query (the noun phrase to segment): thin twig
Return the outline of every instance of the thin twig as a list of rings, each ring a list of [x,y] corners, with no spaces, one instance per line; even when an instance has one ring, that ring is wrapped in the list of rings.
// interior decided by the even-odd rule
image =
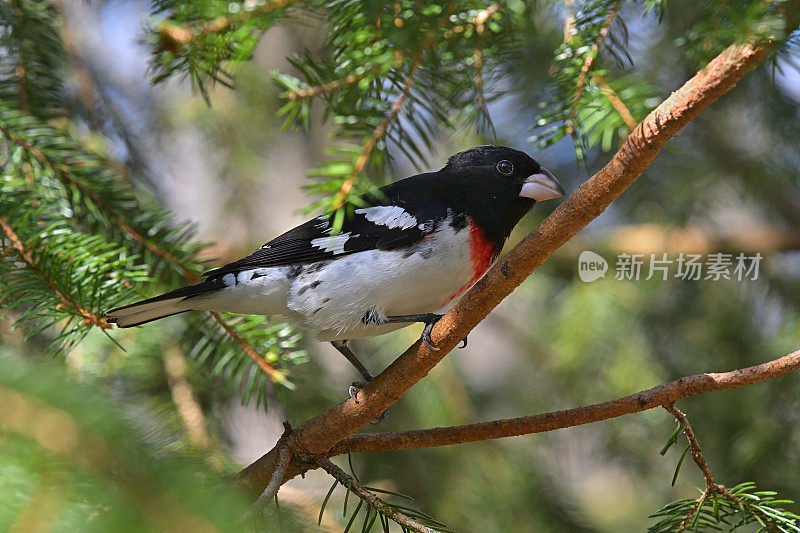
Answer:
[[[291,441],[292,427],[288,421],[283,422],[284,431],[277,444],[278,450],[278,460],[276,468],[269,481],[264,491],[255,504],[255,509],[260,509],[276,496],[282,484],[283,479],[294,455],[293,441]]]
[[[321,85],[309,87],[295,91],[287,91],[286,96],[289,100],[295,101],[296,100],[309,99],[319,95],[335,91],[343,87],[357,83],[375,72],[378,68],[373,68],[359,74],[352,74],[343,78],[331,81]]]
[[[104,318],[83,308],[65,296],[58,287],[56,283],[38,266],[31,251],[26,249],[22,241],[12,227],[5,217],[0,216],[0,227],[9,239],[21,260],[26,263],[31,270],[51,287],[54,292],[65,305],[71,308],[84,317],[83,321],[86,326],[93,325],[103,329],[108,329],[112,327]]]
[[[194,28],[164,22],[156,29],[163,41],[162,46],[169,49],[175,49],[212,34],[217,33],[242,23],[256,15],[261,15],[290,6],[300,0],[272,0],[249,10],[243,10],[235,15],[223,15]]]
[[[683,431],[689,443],[691,456],[701,471],[704,477],[706,485],[713,488],[717,485],[714,478],[713,474],[704,458],[700,445],[685,414],[678,409],[672,404],[668,404],[663,406],[665,410],[671,413],[683,427]]]
[[[291,447],[285,446],[279,449],[278,464],[276,469],[267,486],[257,502],[256,501],[256,506],[264,505],[276,496],[281,486],[283,477],[287,470],[292,457]]]
[[[495,140],[497,139],[497,135],[494,124],[491,118],[485,96],[484,80],[483,75],[483,52],[479,45],[473,52],[473,64],[475,71],[474,82],[478,98],[479,106],[487,121]],[[474,22],[479,44],[482,40],[486,21],[499,10],[499,4],[494,4],[479,12],[474,18]]]
[[[679,533],[684,533],[691,523],[696,513],[705,501],[709,495],[709,490],[707,486],[701,494],[695,501],[689,511],[681,522],[680,526]]]
[[[638,124],[630,111],[614,90],[608,84],[603,76],[595,75],[593,79],[601,89],[608,100],[631,132],[635,129]]]
[[[313,460],[313,464],[323,469],[364,502],[381,514],[392,520],[403,527],[417,532],[430,533],[435,533],[435,530],[428,527],[409,516],[403,513],[398,509],[386,503],[373,493],[367,489],[356,479],[348,474],[328,459],[324,458],[318,458]]]
[[[344,204],[351,189],[355,181],[363,171],[377,143],[385,134],[389,126],[398,116],[406,99],[410,92],[413,85],[414,77],[421,61],[422,53],[418,51],[411,65],[409,72],[404,81],[404,85],[400,93],[394,102],[389,112],[385,118],[373,131],[369,137],[365,142],[361,151],[348,178],[343,183],[333,202],[334,209],[337,209]]]
[[[609,15],[600,31],[583,64],[579,75],[576,84],[570,116],[566,130],[567,135],[574,132],[574,124],[587,75],[599,51],[599,49],[606,37],[610,27],[617,15],[621,5],[621,0],[617,0]]]
[[[686,415],[671,404],[662,406],[675,417],[677,421],[683,425],[685,435],[689,445],[692,458],[704,476],[706,487],[704,491],[681,524],[681,531],[685,531],[696,511],[702,504],[705,498],[712,494],[719,494],[736,503],[741,507],[758,516],[770,531],[779,533],[779,529],[773,524],[771,518],[756,509],[746,501],[740,498],[731,492],[723,485],[716,483],[714,476],[703,455],[702,450]]]

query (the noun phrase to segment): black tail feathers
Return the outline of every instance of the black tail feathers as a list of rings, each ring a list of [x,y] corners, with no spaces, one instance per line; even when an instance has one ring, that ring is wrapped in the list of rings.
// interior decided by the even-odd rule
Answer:
[[[110,323],[114,323],[121,328],[132,327],[187,311],[193,309],[186,300],[196,296],[220,289],[219,279],[206,279],[200,283],[180,288],[158,296],[129,305],[110,310],[105,315]]]

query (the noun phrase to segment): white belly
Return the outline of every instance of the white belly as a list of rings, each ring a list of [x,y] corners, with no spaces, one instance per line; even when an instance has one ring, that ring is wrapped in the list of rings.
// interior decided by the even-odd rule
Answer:
[[[226,275],[223,279],[228,288],[190,299],[191,308],[249,314],[281,315],[309,329],[318,340],[343,340],[383,334],[404,327],[409,324],[366,325],[362,320],[368,312],[377,317],[431,313],[440,311],[465,290],[475,278],[470,251],[470,232],[465,228],[459,231],[444,223],[442,228],[430,237],[409,247],[388,251],[372,250],[355,253],[333,260],[303,265],[262,268]]]
[[[450,235],[440,233],[407,248],[389,251],[372,250],[357,253],[332,261],[309,266],[293,281],[287,300],[288,308],[301,317],[302,324],[315,331],[318,340],[341,340],[382,334],[401,328],[405,324],[365,325],[362,320],[369,311],[379,317],[429,313],[439,311],[468,286],[474,275],[470,256],[469,231],[463,230],[457,233],[447,225],[443,230]]]

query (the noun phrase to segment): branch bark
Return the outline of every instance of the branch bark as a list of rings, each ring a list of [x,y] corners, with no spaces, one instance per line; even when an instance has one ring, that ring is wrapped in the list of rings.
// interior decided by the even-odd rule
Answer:
[[[300,425],[291,435],[293,443],[306,453],[317,455],[328,454],[335,445],[364,426],[393,404],[421,379],[509,294],[566,241],[600,214],[638,178],[668,141],[703,110],[726,93],[748,72],[761,62],[776,45],[772,40],[730,46],[651,112],[632,133],[607,165],[581,186],[528,236],[513,249],[464,295],[461,300],[433,327],[432,338],[439,351],[432,351],[417,341],[359,393],[359,404],[349,399]],[[278,452],[274,449],[238,474],[238,479],[245,486],[260,495],[275,469]],[[287,470],[285,481],[304,471],[303,467],[295,465]]]
[[[466,425],[399,432],[366,433],[351,435],[329,450],[328,456],[349,453],[435,447],[544,432],[596,422],[672,404],[679,399],[703,393],[741,387],[765,381],[800,369],[800,349],[781,358],[759,365],[729,372],[700,374],[686,377],[670,382],[621,398],[593,405],[529,416]]]

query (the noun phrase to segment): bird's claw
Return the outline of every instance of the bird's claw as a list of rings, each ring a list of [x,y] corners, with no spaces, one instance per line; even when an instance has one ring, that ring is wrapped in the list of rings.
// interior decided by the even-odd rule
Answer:
[[[466,348],[468,343],[468,337],[464,337],[461,342],[462,343],[458,345],[458,348],[461,349]]]
[[[354,381],[348,389],[348,393],[355,403],[360,403],[357,397],[358,393],[363,388],[368,384],[366,382],[358,381]],[[384,421],[387,417],[388,413],[388,409],[383,412],[375,419],[370,422],[372,424],[377,424]]]
[[[388,409],[384,411],[381,414],[369,423],[373,424],[378,424],[382,422],[387,418],[388,414]]]
[[[365,387],[367,383],[360,381],[354,381],[348,389],[348,393],[351,399],[356,403],[360,403],[357,397],[358,393],[361,389]]]
[[[434,326],[443,315],[434,315],[431,319],[427,321],[422,333],[421,338],[424,345],[429,349],[433,351],[438,351],[441,349],[435,346],[434,346],[430,335],[432,330]]]

